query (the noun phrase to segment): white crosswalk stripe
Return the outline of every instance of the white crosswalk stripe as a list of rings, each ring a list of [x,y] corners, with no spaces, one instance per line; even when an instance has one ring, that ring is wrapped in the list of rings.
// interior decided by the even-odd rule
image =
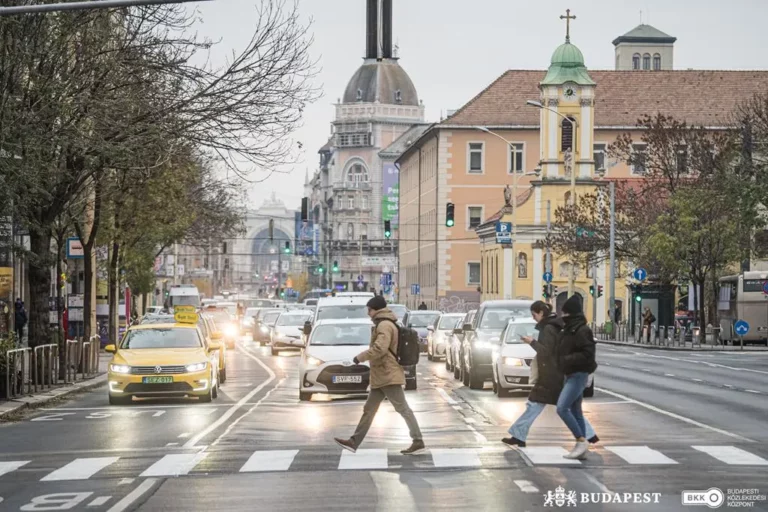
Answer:
[[[100,458],[79,458],[64,466],[50,473],[41,479],[41,481],[81,480],[86,480],[108,466],[118,461],[120,457],[102,457]]]
[[[430,449],[435,467],[480,467],[482,464],[476,449]]]
[[[193,454],[179,454],[167,455],[152,465],[139,476],[143,477],[174,476],[186,475],[200,462],[207,457],[207,453],[202,452]]]
[[[658,451],[652,449],[647,446],[607,446],[606,449],[623,459],[630,464],[644,465],[654,465],[677,464],[677,462]]]
[[[568,450],[558,446],[544,446],[542,447],[528,447],[519,449],[531,462],[534,465],[548,465],[552,464],[563,465],[579,465],[582,463],[578,460],[570,459],[565,459],[563,456],[569,453]]]
[[[340,461],[338,467],[340,470],[363,469],[388,469],[388,454],[386,449],[361,449],[354,453],[344,450],[342,452]]]
[[[691,446],[697,450],[706,453],[715,458],[730,465],[757,465],[764,466],[768,465],[768,460],[753,454],[737,447],[731,446]]]
[[[0,476],[5,474],[16,470],[25,465],[30,463],[32,461],[4,461],[0,463]]]
[[[287,471],[290,467],[299,450],[273,450],[271,451],[260,451],[254,452],[245,464],[240,468],[239,472],[253,472],[276,471]]]

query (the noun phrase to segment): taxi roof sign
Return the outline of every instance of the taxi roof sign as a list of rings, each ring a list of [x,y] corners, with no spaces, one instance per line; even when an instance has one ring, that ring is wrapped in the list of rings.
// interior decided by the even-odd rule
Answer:
[[[184,312],[189,313],[196,313],[196,307],[192,305],[178,305],[173,307],[174,313]]]
[[[174,318],[177,323],[186,324],[197,324],[199,320],[199,316],[195,312],[181,311],[175,311]]]

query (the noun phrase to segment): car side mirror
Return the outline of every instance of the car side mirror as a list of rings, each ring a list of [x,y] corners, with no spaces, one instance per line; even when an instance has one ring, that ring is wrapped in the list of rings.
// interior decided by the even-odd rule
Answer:
[[[311,322],[307,321],[308,322],[305,322],[303,329],[303,334],[307,336],[309,336],[311,333],[312,327]]]
[[[463,325],[462,330],[465,331],[473,331],[473,329],[472,324],[468,323],[467,323]]]
[[[105,351],[109,353],[116,353],[117,349],[116,350],[116,346],[117,345],[111,344],[105,346]]]
[[[428,331],[432,332],[436,331],[435,330],[434,326],[428,326],[427,329]]]
[[[461,328],[456,328],[453,330],[453,334],[456,335],[460,335],[464,334],[464,330]]]

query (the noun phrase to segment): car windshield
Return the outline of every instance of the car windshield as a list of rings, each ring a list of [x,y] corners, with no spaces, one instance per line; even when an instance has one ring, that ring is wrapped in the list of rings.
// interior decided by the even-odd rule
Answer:
[[[171,306],[187,305],[191,305],[197,307],[201,306],[200,299],[198,295],[170,295],[170,302]]]
[[[389,305],[388,308],[396,315],[398,320],[402,320],[404,317],[408,310],[406,306],[402,305]]]
[[[306,314],[286,314],[280,315],[276,325],[281,326],[291,326],[295,327],[299,326],[303,326],[305,322],[311,318],[311,312]]]
[[[520,308],[500,309],[486,309],[479,323],[479,330],[493,330],[502,331],[510,319],[517,318],[529,318],[530,316],[529,308],[525,307]]]
[[[174,323],[175,320],[173,315],[148,315],[141,320],[140,324],[144,325],[149,324]]]
[[[537,338],[536,324],[531,322],[526,323],[516,323],[509,325],[506,331],[504,342],[507,344],[517,344],[522,343],[521,337],[527,336]]]
[[[462,321],[462,317],[450,316],[445,316],[440,319],[438,330],[452,330],[459,326],[461,321]]]
[[[440,315],[436,313],[432,314],[424,314],[414,313],[409,318],[409,324],[414,327],[423,328],[428,326],[433,325],[439,316]]]
[[[264,323],[268,325],[273,325],[277,319],[280,315],[280,312],[273,312],[271,313],[265,314],[263,318],[262,319],[262,323]]]
[[[152,329],[140,329],[129,331],[121,344],[121,349],[155,349],[178,348],[200,348],[202,344],[196,329],[180,328],[154,328]]]
[[[308,299],[303,303],[307,306],[316,306],[318,301],[317,299]]]
[[[317,314],[317,320],[334,319],[347,319],[366,318],[368,317],[367,308],[365,305],[340,305],[338,306],[327,306],[319,308]]]
[[[315,346],[320,346],[357,345],[364,346],[370,344],[371,332],[371,325],[359,324],[353,325],[323,325],[316,327],[312,334],[310,345]]]

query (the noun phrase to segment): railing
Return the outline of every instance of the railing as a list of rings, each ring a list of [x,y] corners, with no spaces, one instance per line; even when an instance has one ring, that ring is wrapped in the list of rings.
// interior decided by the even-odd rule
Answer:
[[[5,373],[4,377],[5,383],[5,399],[11,399],[31,392],[29,371],[30,367],[30,361],[33,356],[30,348],[21,348],[17,349],[8,350],[5,355]]]
[[[59,347],[55,344],[47,344],[34,347],[33,352],[33,391],[38,393],[38,389],[43,390],[52,388],[54,384],[58,382],[59,358]]]

